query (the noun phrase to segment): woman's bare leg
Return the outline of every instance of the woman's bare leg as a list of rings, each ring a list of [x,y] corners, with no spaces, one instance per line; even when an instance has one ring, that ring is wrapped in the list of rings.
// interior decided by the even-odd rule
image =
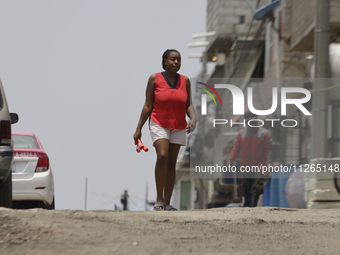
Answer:
[[[157,159],[155,167],[155,176],[157,195],[157,202],[163,202],[164,204],[164,190],[167,171],[168,156],[169,148],[169,140],[165,139],[160,139],[153,143],[156,150],[157,158]]]
[[[177,158],[179,151],[181,145],[177,144],[174,144],[170,143],[169,146],[168,154],[167,167],[165,183],[164,196],[164,207],[165,207],[170,204],[170,202],[172,194],[176,176],[176,171],[175,167],[176,167]]]

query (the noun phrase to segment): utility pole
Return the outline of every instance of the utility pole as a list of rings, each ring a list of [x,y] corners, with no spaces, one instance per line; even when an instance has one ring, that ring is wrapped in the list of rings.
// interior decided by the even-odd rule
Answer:
[[[145,211],[148,211],[148,182],[146,182],[146,186],[145,201]]]
[[[86,176],[85,183],[85,206],[84,211],[87,211],[87,193],[88,183],[88,179]]]
[[[312,114],[313,118],[312,133],[311,159],[328,157],[327,122],[328,91],[325,90],[328,86],[327,78],[330,78],[329,48],[330,40],[330,0],[316,0],[316,14],[315,19],[314,42],[315,75],[314,88],[315,91],[312,98],[313,102]]]

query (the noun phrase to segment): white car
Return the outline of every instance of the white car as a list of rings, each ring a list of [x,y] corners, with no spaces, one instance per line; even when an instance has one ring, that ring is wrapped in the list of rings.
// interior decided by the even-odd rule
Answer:
[[[55,209],[54,190],[54,179],[52,170],[49,162],[49,158],[36,135],[32,133],[12,131],[12,138],[14,142],[14,156],[12,168],[13,202],[13,208],[27,208],[38,207],[48,209]]]

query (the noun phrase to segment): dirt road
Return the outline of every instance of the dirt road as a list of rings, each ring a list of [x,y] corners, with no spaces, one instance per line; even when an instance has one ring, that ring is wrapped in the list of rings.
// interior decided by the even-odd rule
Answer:
[[[83,211],[73,210],[61,210],[49,211],[41,209],[15,210],[0,208],[0,254],[25,254],[29,255],[52,254],[62,255],[69,254],[191,254],[340,254],[340,210],[300,210],[259,207],[257,208],[229,208],[191,211],[168,212],[164,211],[160,212]]]

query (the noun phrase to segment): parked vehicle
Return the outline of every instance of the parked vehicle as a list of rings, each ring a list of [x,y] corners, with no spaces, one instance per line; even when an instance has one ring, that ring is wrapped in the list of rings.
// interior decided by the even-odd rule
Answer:
[[[9,113],[8,105],[3,87],[0,79],[0,206],[5,207],[12,208],[12,176],[11,171],[13,156],[13,143],[11,137],[11,124],[18,122],[18,115],[14,113]]]
[[[338,171],[334,173],[334,184],[337,191],[340,196],[340,174],[339,169]]]
[[[12,169],[13,193],[13,208],[29,208],[36,207],[48,209],[55,209],[54,190],[54,179],[52,169],[50,165],[49,158],[38,138],[35,134],[26,132],[19,132],[13,131],[12,136],[14,143],[14,157]]]

